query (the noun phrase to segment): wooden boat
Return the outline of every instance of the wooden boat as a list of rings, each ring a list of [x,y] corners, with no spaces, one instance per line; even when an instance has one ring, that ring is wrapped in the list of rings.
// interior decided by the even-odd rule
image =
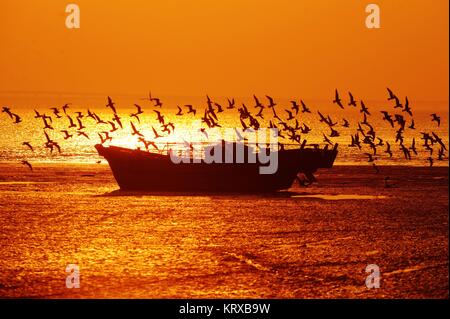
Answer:
[[[224,160],[219,163],[207,163],[203,160],[198,158],[196,163],[192,157],[189,162],[175,163],[169,154],[161,154],[113,146],[106,147],[99,144],[95,146],[99,154],[107,160],[114,176],[121,190],[134,191],[147,191],[162,192],[166,191],[185,192],[271,192],[290,188],[299,173],[303,173],[311,181],[315,180],[313,174],[320,168],[331,168],[337,155],[337,143],[333,149],[303,146],[295,149],[287,149],[277,150],[275,156],[277,160],[277,170],[272,174],[261,174],[261,162],[257,156],[256,163],[249,160],[251,156],[246,155],[243,163],[232,162],[228,164],[225,160],[225,150],[222,155]],[[223,147],[228,143],[235,147],[238,143],[221,142]],[[253,149],[245,146],[246,150]]]

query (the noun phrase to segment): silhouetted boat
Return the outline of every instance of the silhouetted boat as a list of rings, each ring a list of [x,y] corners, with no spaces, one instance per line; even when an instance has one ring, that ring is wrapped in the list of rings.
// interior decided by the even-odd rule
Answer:
[[[169,154],[161,154],[113,146],[105,147],[99,144],[95,146],[99,154],[106,159],[121,190],[134,191],[153,191],[158,192],[162,191],[203,192],[271,192],[290,188],[299,173],[304,173],[309,180],[313,181],[315,176],[311,175],[320,168],[331,168],[337,155],[337,143],[333,149],[314,147],[304,147],[293,149],[277,150],[278,168],[274,174],[260,174],[260,168],[264,164],[250,162],[247,151],[243,163],[214,163],[209,164],[204,162],[196,163],[174,163]],[[236,147],[237,143],[222,142],[223,150],[226,144]],[[246,145],[245,150],[254,149]],[[222,154],[224,162],[226,150]]]

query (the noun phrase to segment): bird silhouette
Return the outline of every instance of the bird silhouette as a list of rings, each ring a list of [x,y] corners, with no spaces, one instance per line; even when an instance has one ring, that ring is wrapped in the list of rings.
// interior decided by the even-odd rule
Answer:
[[[438,160],[442,161],[443,159],[444,161],[445,152],[444,148],[441,147],[438,152]]]
[[[137,104],[134,104],[134,105],[137,109],[136,113],[135,114],[139,115],[144,113],[141,106]]]
[[[356,107],[357,105],[357,103],[355,99],[354,98],[354,97],[351,92],[347,92],[349,93],[350,100],[348,104],[348,106],[352,106]]]
[[[35,114],[34,118],[36,119],[39,118],[43,117],[42,113],[41,115],[37,110],[34,110]]]
[[[339,132],[336,130],[330,127],[331,131],[330,135],[328,136],[332,137],[336,137],[340,136]]]
[[[134,113],[129,115],[131,116],[129,117],[134,117],[138,122],[139,123],[140,123],[140,119],[138,114]]]
[[[263,109],[264,107],[264,106],[259,100],[258,98],[254,93],[253,97],[255,102],[255,106],[253,107],[258,108],[259,108]],[[273,103],[273,100],[272,101]]]
[[[115,104],[112,100],[112,98],[108,96],[108,98],[107,96],[108,101],[106,105],[108,107],[112,110],[115,115],[117,112],[116,107],[115,109]]]
[[[304,102],[303,100],[300,100],[300,102],[302,106],[302,113],[311,113],[311,111],[310,110]]]
[[[34,151],[34,150],[30,142],[23,142],[22,145],[27,146],[33,153]]]
[[[175,114],[178,116],[182,116],[183,114],[182,110],[180,106],[177,106],[178,110],[179,111]]]
[[[154,106],[156,107],[160,107],[160,109],[163,105],[160,99],[158,98],[152,98],[153,103],[154,101]]]
[[[192,113],[193,113],[195,117],[196,113],[196,109],[193,109],[195,108],[191,105],[186,105],[184,106],[188,108],[187,114]]]
[[[81,131],[77,131],[77,134],[78,136],[82,136],[88,139],[90,139],[88,134],[85,132]]]
[[[288,114],[288,118],[287,119],[288,121],[292,119],[294,119],[294,117],[291,111],[287,110],[285,110]]]
[[[32,166],[28,161],[24,160],[22,160],[21,163],[22,165],[26,165],[31,171],[33,171],[33,167]]]
[[[102,131],[102,132],[98,134],[104,134],[105,136],[104,135],[103,139],[105,142],[107,141],[110,141],[111,143],[112,139],[112,137],[108,134],[110,133],[106,131]]]
[[[205,128],[200,128],[199,132],[200,131],[204,136],[205,134],[205,136],[208,140],[209,137],[207,132]]]
[[[391,89],[387,88],[388,94],[389,94],[388,99],[388,100],[392,100],[396,98],[396,96]]]
[[[116,114],[114,114],[114,116],[112,120],[116,122],[120,127],[122,129],[123,129],[123,125],[121,121],[121,118]]]
[[[433,113],[432,115],[431,113],[432,121],[435,121],[438,125],[439,128],[441,121],[440,115],[439,117],[436,113]]]
[[[61,118],[62,116],[61,117],[60,112],[58,108],[54,107],[53,108],[49,108],[53,111],[53,113],[57,118]]]
[[[396,105],[395,103],[394,108],[403,108],[403,106],[400,101],[398,97],[395,96],[394,98]]]
[[[68,121],[69,119],[69,124],[68,128],[76,128],[77,126],[74,122],[72,118],[68,115],[67,114]]]
[[[382,139],[378,137],[377,136],[378,144],[377,142],[376,146],[384,146],[384,142],[383,139]]]
[[[369,162],[373,162],[377,159],[373,157],[373,154],[369,153],[364,153],[368,158],[368,162],[371,163]]]
[[[88,108],[87,113],[87,117],[89,117],[95,120],[97,120],[95,113],[91,112]]]
[[[83,113],[79,111],[78,111],[74,113],[78,116],[76,116],[77,120],[79,118],[80,119],[84,117]]]
[[[103,120],[95,113],[92,114],[98,125],[99,124],[109,124]]]
[[[137,104],[134,104],[134,105],[137,109],[138,110],[134,113],[130,114],[130,117],[135,117],[140,124],[140,120],[139,115],[144,113],[141,106]]]
[[[256,116],[262,118],[260,119],[264,119],[263,114],[264,109],[262,107],[257,114],[256,115]]]
[[[417,150],[415,144],[415,138],[412,139],[412,144],[410,148],[408,149],[412,151],[414,151],[412,152],[416,155],[418,155]]]
[[[335,93],[335,97],[333,101],[333,103],[338,105],[340,108],[344,109],[344,107],[343,107],[341,98],[340,98],[338,90],[336,88]]]
[[[400,144],[400,148],[402,151],[404,155],[405,159],[410,160],[411,160],[411,154],[409,149],[402,144]]]
[[[159,135],[155,128],[152,126],[153,134],[154,132],[155,139],[162,137],[163,136]]]
[[[13,118],[13,114],[10,109],[10,108],[5,106],[5,107],[2,108],[2,112],[7,114],[12,120]]]
[[[80,118],[77,118],[78,123],[78,127],[77,130],[81,130],[80,131],[86,128],[83,124]]]
[[[393,156],[393,154],[391,150],[391,144],[390,146],[389,142],[386,141],[386,148],[385,153],[389,154],[389,157],[392,158]]]
[[[68,114],[66,112],[69,107],[71,104],[69,103],[64,104],[62,107],[62,111],[63,109],[64,114]]]
[[[367,115],[371,115],[368,109],[365,105],[363,101],[362,100],[360,101],[361,107],[360,112]]]
[[[214,104],[217,108],[217,113],[221,113],[223,112],[223,108],[219,103],[215,102]]]
[[[333,145],[333,143],[323,132],[323,141],[331,145]]]
[[[235,100],[234,98],[230,100],[231,99],[227,98],[228,104],[227,110],[228,109],[233,109],[235,106]]]
[[[266,96],[267,100],[268,98],[269,103],[268,108],[274,108],[276,105],[276,103],[275,103],[273,98],[267,95]]]
[[[442,140],[436,133],[432,132],[432,136],[434,137],[434,141],[440,145],[444,150],[447,150],[445,145]]]
[[[408,97],[406,97],[405,102],[405,103],[404,107],[402,111],[407,113],[411,116],[413,116],[412,111],[409,105],[409,102]]]
[[[62,133],[64,133],[64,139],[66,140],[74,136],[70,134],[69,133],[67,130],[61,130]]]
[[[130,123],[132,130],[132,135],[137,135],[141,137],[143,137],[143,136],[136,128],[133,122],[130,122]]]
[[[109,122],[107,123],[111,125],[111,128],[109,132],[112,133],[118,130],[118,129],[115,124],[115,123],[111,121],[107,121]]]
[[[290,101],[290,102],[292,105],[291,110],[295,111],[296,116],[299,112],[299,107],[298,103],[294,100]]]
[[[14,122],[12,123],[17,124],[22,122],[22,121],[21,117],[18,115],[13,113],[12,115],[14,119]]]

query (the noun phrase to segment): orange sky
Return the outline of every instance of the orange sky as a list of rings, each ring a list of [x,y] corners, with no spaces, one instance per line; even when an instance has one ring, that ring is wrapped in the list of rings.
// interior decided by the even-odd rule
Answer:
[[[346,0],[221,0],[163,1],[141,0],[74,0],[70,1],[50,0],[1,0],[0,5],[0,92],[19,91],[82,92],[117,94],[141,94],[149,89],[161,95],[182,95],[245,96],[269,93],[277,97],[328,98],[335,88],[351,89],[360,96],[376,99],[384,97],[386,85],[416,100],[448,100],[448,0],[421,1],[417,0],[393,0],[375,1],[381,8],[381,29],[371,31],[365,27],[365,6],[372,1]],[[68,30],[65,26],[65,6],[71,2],[79,4],[81,11],[81,30]]]

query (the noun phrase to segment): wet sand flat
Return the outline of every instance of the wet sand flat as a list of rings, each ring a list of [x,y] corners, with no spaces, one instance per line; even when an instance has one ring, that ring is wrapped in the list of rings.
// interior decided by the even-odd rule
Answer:
[[[339,166],[317,173],[318,183],[307,187],[294,186],[287,192],[266,195],[164,194],[120,193],[107,165],[75,164],[35,164],[33,173],[20,165],[2,163],[0,167],[0,297],[65,298],[370,298],[448,298],[448,167],[415,167],[393,166],[380,167],[380,174],[375,174],[371,166]],[[382,272],[380,289],[367,289],[365,267],[370,264],[377,264]],[[66,289],[66,264],[80,265],[81,289]],[[385,176],[390,180],[385,188]]]

